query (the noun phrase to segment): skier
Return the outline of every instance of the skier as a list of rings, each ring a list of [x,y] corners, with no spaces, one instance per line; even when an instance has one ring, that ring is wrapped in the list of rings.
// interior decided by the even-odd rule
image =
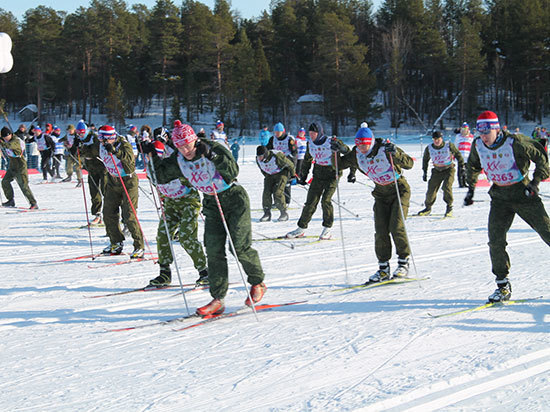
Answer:
[[[447,205],[445,213],[445,217],[452,217],[453,201],[452,185],[454,181],[454,157],[458,162],[458,168],[464,169],[464,162],[462,156],[454,144],[450,142],[444,143],[441,132],[435,130],[432,135],[433,143],[425,148],[423,158],[423,181],[427,182],[427,171],[430,159],[432,160],[433,166],[424,204],[425,208],[418,213],[418,216],[425,216],[430,214],[432,205],[435,203],[437,192],[443,183],[443,198]]]
[[[331,229],[334,219],[334,213],[331,201],[336,189],[341,173],[340,169],[337,177],[332,160],[334,156],[331,150],[331,139],[325,135],[322,126],[312,123],[309,127],[309,137],[306,153],[300,174],[300,179],[299,184],[306,185],[306,181],[312,161],[315,161],[313,172],[313,179],[309,187],[305,204],[297,224],[297,228],[286,235],[287,238],[295,238],[304,236],[307,227],[315,211],[320,200],[323,213],[323,229],[319,237],[322,240],[330,239],[331,235]],[[340,153],[345,154],[351,150],[341,141]],[[337,139],[333,136],[333,140]]]
[[[78,159],[78,154],[77,152],[80,142],[76,134],[76,130],[75,125],[69,124],[67,128],[67,132],[65,136],[60,139],[65,149],[66,157],[66,162],[65,166],[67,177],[61,181],[64,182],[70,182],[72,179],[73,170],[75,172],[78,180],[77,187],[80,187],[81,182],[82,178],[81,168]]]
[[[496,277],[497,290],[487,298],[489,302],[497,302],[509,300],[511,296],[511,285],[508,278],[510,267],[510,260],[506,250],[506,236],[516,214],[529,224],[540,236],[546,244],[550,246],[550,219],[538,194],[538,184],[550,176],[550,171],[547,154],[538,143],[521,134],[513,134],[501,131],[497,115],[490,111],[485,111],[478,117],[476,126],[480,136],[475,139],[467,165],[467,181],[469,189],[464,201],[465,206],[473,204],[474,191],[478,176],[482,169],[486,172],[487,176],[493,183],[489,191],[491,198],[488,225],[489,249],[493,273]],[[530,162],[536,164],[531,181],[528,177]]]
[[[295,169],[297,162],[297,147],[296,142],[293,136],[288,134],[287,133],[283,124],[279,122],[273,127],[273,136],[269,140],[266,148],[270,150],[277,150],[283,152],[288,159],[292,162]],[[291,202],[291,186],[290,181],[287,181],[284,191],[286,206]]]
[[[0,146],[2,150],[2,156],[6,156],[9,160],[7,170],[2,180],[2,187],[7,200],[1,206],[8,207],[15,207],[14,192],[11,183],[15,179],[24,195],[30,203],[30,209],[38,209],[37,203],[28,184],[28,178],[27,163],[23,155],[24,142],[11,132],[9,128],[3,127],[0,132]]]
[[[133,211],[137,212],[139,180],[135,171],[135,161],[131,145],[123,136],[117,136],[116,130],[112,126],[104,125],[99,128],[99,155],[108,173],[106,178],[103,214],[107,234],[110,240],[110,245],[103,250],[104,254],[118,255],[122,253],[124,236],[120,228],[120,219],[119,210],[122,210],[123,219],[132,236],[134,244],[134,250],[130,255],[130,259],[139,259],[144,257],[144,245],[143,234]]]
[[[294,165],[291,160],[287,158],[283,152],[276,150],[268,150],[265,146],[259,145],[256,151],[256,161],[258,166],[264,177],[264,185],[262,199],[262,206],[265,214],[260,218],[260,222],[271,221],[271,215],[272,197],[276,207],[281,212],[278,221],[287,221],[289,218],[287,211],[284,195],[284,190],[289,179],[295,175]]]
[[[269,141],[270,137],[271,139],[271,134],[268,129],[267,125],[263,125],[262,129],[259,134],[259,141],[260,145],[266,146]]]
[[[35,142],[40,153],[41,159],[40,167],[42,171],[44,181],[47,181],[49,173],[53,177],[53,172],[51,168],[51,159],[54,149],[54,144],[51,138],[48,134],[42,132],[42,128],[38,125],[33,128],[34,137],[30,140]]]
[[[300,128],[297,134],[296,139],[297,154],[296,157],[297,159],[295,168],[298,173],[300,172],[307,148],[306,132],[305,128]]]
[[[53,164],[54,177],[57,179],[61,179],[60,168],[63,157],[64,150],[64,146],[60,136],[61,132],[60,128],[57,126],[53,126],[52,132],[50,136],[54,144],[54,148],[52,160]]]
[[[208,285],[208,274],[206,257],[202,245],[198,239],[198,219],[201,206],[199,192],[183,177],[173,178],[169,177],[161,170],[153,176],[151,169],[147,163],[147,172],[152,177],[151,181],[155,184],[160,194],[166,226],[163,221],[160,221],[157,230],[157,237],[158,261],[160,268],[160,275],[150,281],[151,286],[159,287],[171,284],[171,271],[170,266],[174,259],[169,243],[177,233],[180,244],[190,256],[199,275],[196,286]],[[167,158],[165,149],[171,147],[158,140],[153,143],[144,143],[142,147],[145,153],[150,153],[154,150],[159,158]],[[182,127],[174,129],[176,134],[181,133]],[[175,139],[181,139],[181,135],[177,135]],[[168,234],[165,228],[168,227]]]
[[[374,212],[375,236],[375,252],[378,259],[379,269],[375,274],[370,277],[367,283],[384,281],[396,277],[404,277],[408,276],[410,249],[400,208],[402,207],[403,215],[406,219],[408,211],[410,196],[410,188],[405,178],[402,174],[401,169],[411,169],[414,164],[413,159],[392,143],[386,142],[379,138],[375,139],[370,127],[359,128],[355,138],[355,147],[348,153],[338,159],[338,169],[344,169],[350,167],[358,168],[376,184],[372,194],[375,200],[373,208]],[[390,272],[390,261],[392,250],[390,235],[393,239],[398,257],[398,266],[392,276]],[[334,151],[341,151],[340,141],[336,140],[331,145]],[[396,177],[401,204],[397,196],[395,185]],[[393,159],[394,171],[391,161]]]
[[[81,143],[79,150],[83,160],[84,166],[88,173],[88,184],[91,200],[91,213],[95,217],[89,224],[96,225],[102,223],[102,217],[101,213],[105,188],[106,172],[103,163],[98,159],[99,155],[99,148],[100,144],[96,133],[90,130],[87,135],[88,128],[82,119],[76,126],[76,133],[78,138]]]
[[[174,125],[182,130],[173,132],[172,140],[179,150],[167,159],[160,159],[154,151],[153,158],[155,170],[170,180],[183,176],[198,190],[204,194],[203,203],[203,212],[205,216],[204,241],[207,255],[211,302],[197,309],[196,313],[201,316],[208,316],[224,313],[224,300],[228,287],[228,269],[225,250],[227,236],[221,214],[222,210],[239,261],[248,276],[248,281],[251,285],[250,295],[255,304],[261,300],[266,290],[263,271],[257,251],[251,247],[252,236],[249,198],[245,189],[237,183],[238,167],[230,152],[223,144],[207,140],[198,140],[191,126],[176,121]],[[251,305],[251,301],[247,298],[244,304]],[[219,198],[221,212],[216,203]]]
[[[216,123],[216,127],[213,131],[212,129],[210,136],[211,140],[225,145],[226,149],[227,148],[229,147],[228,143],[228,139],[226,134],[224,130],[224,124],[222,121],[218,120]]]
[[[470,130],[468,123],[464,122],[461,127],[459,132],[455,138],[455,145],[458,149],[462,156],[465,163],[466,163],[470,153],[472,144],[474,137]],[[464,169],[459,167],[457,170],[458,183],[460,188],[466,187],[466,179]]]

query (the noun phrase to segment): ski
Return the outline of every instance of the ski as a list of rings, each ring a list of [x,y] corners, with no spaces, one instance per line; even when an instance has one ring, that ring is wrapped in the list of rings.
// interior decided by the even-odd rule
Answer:
[[[158,287],[149,285],[144,287],[116,292],[105,294],[100,295],[86,296],[88,298],[100,298],[107,297],[116,296],[134,293],[139,292],[143,292],[156,291],[160,290],[180,288],[180,285],[167,285]],[[195,283],[192,284],[183,284],[182,287],[192,287],[194,288],[189,290],[201,290],[209,286],[203,287],[195,287]]]
[[[134,263],[148,261],[153,261],[155,264],[158,259],[157,257],[153,257],[147,258],[143,257],[145,258],[140,258],[124,260],[112,263],[105,264],[97,266],[92,265],[88,265],[89,270],[90,269],[94,269],[110,267],[117,266],[124,264]],[[119,256],[117,255],[106,255],[109,256]]]
[[[139,325],[135,326],[121,328],[109,329],[105,330],[105,332],[118,332],[134,330],[146,328],[156,326],[163,325],[167,325],[184,321],[188,319],[195,318],[200,318],[199,314],[194,313],[189,315],[162,321],[158,321],[146,324]]]
[[[110,255],[106,255],[102,253],[99,253],[95,254],[91,254],[80,256],[62,259],[60,260],[52,261],[52,263],[59,263],[73,261],[85,259],[91,259],[93,260],[99,257],[106,256],[112,256]]]
[[[332,241],[336,240],[336,238],[322,239],[321,240],[318,236],[314,236],[315,240],[313,240],[305,242],[296,243],[295,246],[296,247],[301,247],[310,245],[326,241]]]
[[[367,282],[363,284],[344,287],[341,288],[331,289],[327,292],[338,292],[356,290],[361,290],[374,288],[387,285],[391,285],[408,283],[413,282],[427,280],[431,277],[412,278],[406,277],[400,277],[398,278],[394,278],[381,282]],[[311,294],[316,294],[315,292],[307,291]]]
[[[87,229],[88,227],[93,228],[104,228],[105,226],[105,225],[101,223],[102,224],[94,224],[78,226],[77,227],[73,227],[73,229]]]
[[[318,239],[318,236],[312,236],[314,235],[308,236],[303,236],[295,238],[288,238],[284,235],[282,236],[272,237],[268,237],[257,239],[253,239],[251,240],[255,242],[266,241],[270,241],[285,240],[290,241],[300,239]]]
[[[544,296],[539,296],[537,297],[521,299],[511,300],[500,302],[489,302],[482,305],[461,310],[442,314],[434,315],[427,313],[432,318],[438,318],[452,316],[467,313],[473,312],[493,307],[502,307],[502,306],[518,304],[534,301],[542,298]]]
[[[219,315],[214,315],[210,317],[205,317],[200,321],[196,323],[177,329],[172,329],[175,331],[183,331],[210,323],[214,321],[226,318],[233,317],[240,315],[253,313],[252,308],[248,306],[244,306],[240,308],[231,312],[223,313]],[[276,308],[294,305],[306,303],[308,301],[297,301],[295,302],[291,302],[279,304],[265,304],[255,305],[256,312],[268,310]]]

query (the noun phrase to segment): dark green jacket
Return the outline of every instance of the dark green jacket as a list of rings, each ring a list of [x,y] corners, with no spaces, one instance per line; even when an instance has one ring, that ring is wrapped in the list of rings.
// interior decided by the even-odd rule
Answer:
[[[27,164],[25,159],[22,155],[21,140],[16,135],[12,134],[12,137],[9,142],[4,141],[4,139],[0,137],[0,146],[2,150],[3,155],[6,156],[9,161],[9,168],[15,171],[18,171],[27,168]],[[8,156],[5,149],[11,150],[16,157]]]
[[[290,179],[295,175],[295,170],[293,162],[286,157],[284,153],[279,151],[275,152],[268,150],[264,157],[265,158],[261,161],[266,163],[270,161],[274,156],[277,166],[282,170],[278,173],[286,173]],[[266,173],[260,168],[261,173],[266,177],[271,175]],[[260,162],[256,159],[257,163]]]

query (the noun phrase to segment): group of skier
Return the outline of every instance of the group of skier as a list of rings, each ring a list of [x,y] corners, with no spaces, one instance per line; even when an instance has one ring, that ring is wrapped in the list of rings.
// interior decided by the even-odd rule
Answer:
[[[246,190],[237,181],[239,168],[227,145],[222,123],[218,122],[216,135],[199,138],[191,126],[176,121],[170,137],[165,128],[155,129],[152,139],[142,139],[138,144],[149,178],[160,196],[163,214],[157,230],[157,243],[160,274],[149,282],[151,287],[165,287],[172,279],[170,267],[174,259],[170,242],[177,233],[181,244],[190,256],[199,275],[198,284],[209,284],[212,301],[196,310],[200,316],[212,316],[224,312],[224,298],[228,289],[228,271],[225,248],[227,240],[252,285],[245,304],[251,305],[260,301],[266,290],[263,271],[257,251],[252,246],[250,203]],[[347,182],[354,183],[357,169],[373,181],[375,248],[379,269],[367,282],[379,282],[408,275],[411,252],[405,225],[412,191],[402,172],[413,167],[413,159],[393,143],[376,137],[366,123],[362,124],[355,136],[355,146],[351,148],[334,136],[328,137],[319,123],[311,123],[307,135],[302,128],[296,139],[287,133],[283,124],[277,123],[269,140],[256,148],[256,162],[264,177],[261,222],[270,221],[273,203],[280,213],[278,221],[288,221],[287,207],[291,200],[290,182],[294,177],[300,185],[307,186],[307,196],[296,228],[286,234],[287,238],[303,237],[320,200],[322,209],[322,230],[318,239],[330,239],[334,218],[332,199],[344,169],[350,169]],[[447,206],[445,216],[451,216],[453,205],[452,184],[457,160],[459,181],[469,188],[463,204],[471,206],[478,175],[483,169],[492,183],[488,230],[490,255],[498,289],[488,297],[491,303],[510,299],[511,287],[508,278],[510,263],[506,250],[506,235],[516,213],[523,219],[550,245],[550,221],[538,193],[538,184],[550,176],[547,154],[540,144],[525,136],[501,130],[496,113],[486,111],[478,117],[476,128],[480,135],[474,139],[465,123],[459,132],[463,139],[456,144],[444,142],[440,132],[433,132],[433,142],[423,151],[423,181],[427,181],[430,159],[433,165],[423,208],[418,215],[429,215],[441,184]],[[76,145],[72,155],[74,169],[79,175],[81,163],[88,172],[88,182],[92,203],[92,215],[100,219],[102,213],[110,244],[103,252],[107,254],[121,254],[125,237],[120,228],[120,212],[134,242],[133,259],[144,258],[144,239],[137,215],[139,184],[135,169],[136,154],[127,138],[118,134],[112,126],[103,125],[96,134],[81,121],[61,141],[69,151]],[[36,207],[36,201],[30,191],[19,139],[4,127],[0,144],[10,159],[10,168],[2,182],[9,206],[14,202],[10,181],[16,179],[29,202]],[[203,194],[202,211],[204,218],[204,250],[198,238],[198,220],[201,209],[199,192]],[[392,274],[390,270],[393,238],[397,255],[397,266]],[[529,180],[528,173],[531,161],[536,165],[533,177]],[[35,138],[42,136],[40,128],[34,127]],[[308,184],[308,177],[313,162],[313,177]]]

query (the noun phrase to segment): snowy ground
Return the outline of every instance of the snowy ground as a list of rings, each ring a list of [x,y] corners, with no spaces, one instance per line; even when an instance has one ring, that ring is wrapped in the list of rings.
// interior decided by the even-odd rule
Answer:
[[[341,210],[348,274],[344,267],[339,219],[334,223],[334,240],[307,245],[308,240],[296,240],[294,250],[277,242],[256,241],[266,275],[267,292],[264,303],[308,302],[258,313],[259,323],[252,314],[221,320],[179,333],[164,325],[125,332],[105,332],[112,329],[171,319],[186,313],[181,294],[168,290],[99,298],[90,297],[144,286],[159,270],[151,261],[110,267],[100,267],[123,258],[114,257],[59,263],[53,261],[90,253],[88,232],[77,228],[85,223],[82,193],[73,183],[40,184],[40,175],[31,176],[31,185],[42,211],[25,213],[0,209],[0,279],[0,352],[3,356],[0,377],[0,410],[13,411],[316,411],[364,410],[541,411],[550,409],[549,375],[550,367],[548,246],[518,217],[509,233],[509,251],[512,263],[513,298],[545,296],[536,302],[435,319],[428,316],[480,305],[495,288],[488,255],[486,224],[489,206],[487,188],[478,188],[474,206],[461,207],[465,189],[455,189],[455,218],[442,220],[438,217],[410,218],[407,224],[418,274],[430,280],[352,292],[328,292],[331,288],[364,282],[376,269],[370,183],[363,175],[354,186],[341,179],[340,196],[345,207],[360,215],[359,219]],[[239,179],[251,196],[254,237],[281,235],[295,228],[301,210],[293,202],[289,222],[260,223],[262,178],[252,159],[253,146],[248,146]],[[152,202],[140,194],[139,217],[154,252],[158,218]],[[231,287],[226,299],[227,311],[241,307],[246,296],[234,259],[229,256]],[[422,208],[426,185],[421,179],[421,162],[405,174],[413,190],[411,215]],[[197,276],[188,257],[178,244],[176,248],[184,283],[193,282]],[[211,299],[207,291],[186,293],[191,312]],[[93,229],[93,246],[96,253],[108,243],[102,228]],[[321,213],[319,208],[306,234],[317,235],[321,232]],[[550,183],[540,184],[546,207],[550,212]],[[401,146],[419,160],[421,145],[410,143]],[[293,187],[294,200],[303,203],[306,193],[303,188]],[[445,206],[440,192],[433,213],[443,213]],[[19,189],[15,188],[18,207],[27,205]],[[149,193],[148,181],[141,181],[142,187]]]

